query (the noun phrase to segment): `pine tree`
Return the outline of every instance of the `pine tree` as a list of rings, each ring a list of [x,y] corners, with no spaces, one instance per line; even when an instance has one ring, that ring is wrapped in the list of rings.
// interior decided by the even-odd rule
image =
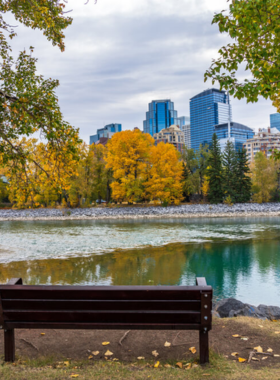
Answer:
[[[237,154],[237,158],[236,181],[236,202],[241,203],[249,202],[251,198],[252,187],[252,183],[250,175],[251,172],[249,166],[249,162],[247,156],[246,150],[242,148]]]
[[[236,201],[237,193],[236,185],[237,175],[237,154],[231,141],[227,141],[225,149],[222,156],[223,168],[224,181],[223,184],[223,189],[225,197],[231,196],[230,197],[230,198],[233,203]]]
[[[208,198],[211,203],[221,203],[223,200],[223,183],[222,162],[221,151],[217,136],[214,132],[212,139],[212,142],[210,150],[209,167],[207,171],[207,175],[209,178],[209,189]]]

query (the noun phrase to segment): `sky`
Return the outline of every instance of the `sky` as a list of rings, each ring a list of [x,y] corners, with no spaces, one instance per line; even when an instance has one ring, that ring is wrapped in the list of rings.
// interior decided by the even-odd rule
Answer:
[[[57,93],[64,119],[74,126],[80,129],[80,136],[85,142],[89,143],[89,136],[95,134],[97,129],[111,123],[121,123],[124,129],[142,128],[149,102],[156,99],[172,99],[179,116],[189,116],[189,99],[207,88],[219,88],[218,84],[213,86],[210,81],[204,82],[204,72],[210,67],[212,58],[218,58],[218,49],[231,41],[226,34],[220,34],[217,25],[211,25],[214,13],[228,8],[228,2],[224,0],[100,0],[91,0],[86,4],[86,0],[69,0],[65,10],[73,10],[69,15],[73,18],[73,23],[65,32],[66,51],[62,53],[43,36],[41,32],[19,25],[16,29],[18,36],[11,43],[15,53],[32,45],[35,49],[33,54],[38,58],[37,70],[47,78],[59,79],[60,83]],[[231,99],[233,120],[255,129],[269,127],[269,115],[276,112],[270,101],[260,98],[258,103],[248,103],[244,100]]]

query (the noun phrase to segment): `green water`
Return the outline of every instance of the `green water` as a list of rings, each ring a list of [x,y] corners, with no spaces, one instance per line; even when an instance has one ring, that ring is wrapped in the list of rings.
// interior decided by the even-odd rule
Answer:
[[[215,298],[234,297],[248,303],[279,305],[280,294],[280,218],[269,218],[203,219],[173,219],[141,221],[113,221],[109,222],[93,221],[0,222],[0,282],[5,283],[10,277],[22,277],[25,284],[78,284],[123,285],[181,285],[194,284],[196,276],[205,276],[208,284],[213,285]]]

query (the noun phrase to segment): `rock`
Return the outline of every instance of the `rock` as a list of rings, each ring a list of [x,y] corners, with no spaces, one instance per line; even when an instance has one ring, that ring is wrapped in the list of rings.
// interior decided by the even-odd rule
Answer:
[[[245,316],[252,317],[265,320],[266,319],[267,319],[266,315],[260,310],[256,307],[252,305],[246,304],[239,310],[231,310],[229,314],[229,317]]]
[[[279,320],[280,318],[280,308],[276,306],[268,306],[260,304],[258,307],[258,308],[262,314],[266,316],[267,319],[274,320]]]
[[[215,311],[217,311],[222,319],[223,318],[229,317],[229,313],[232,311],[238,311],[244,307],[246,305],[241,302],[233,298],[228,298],[220,301],[216,304]]]

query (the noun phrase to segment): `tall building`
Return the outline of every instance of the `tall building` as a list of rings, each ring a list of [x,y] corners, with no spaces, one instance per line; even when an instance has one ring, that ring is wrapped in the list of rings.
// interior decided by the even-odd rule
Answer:
[[[253,160],[256,153],[259,152],[263,152],[268,158],[272,153],[275,149],[280,150],[280,131],[276,128],[268,128],[266,129],[259,129],[259,132],[252,138],[246,141],[243,146],[246,149],[248,158],[251,162]]]
[[[229,103],[229,98],[225,91],[221,91],[217,89],[208,89],[191,98],[190,101],[190,115],[191,137],[191,146],[194,150],[198,150],[200,145],[210,144],[213,134],[215,131],[215,126],[219,124],[227,123],[230,116],[230,121],[232,118],[232,114],[231,107]]]
[[[191,147],[191,134],[190,123],[186,125],[183,125],[181,129],[184,134],[184,143],[189,150]]]
[[[149,110],[146,114],[146,120],[143,121],[143,125],[144,133],[148,133],[153,137],[155,133],[159,133],[163,129],[167,128],[172,125],[176,124],[177,125],[181,125],[178,119],[177,112],[174,108],[174,103],[169,99],[164,100],[153,100],[148,106]]]
[[[122,126],[123,125],[119,124],[114,123],[116,124],[111,124],[107,125],[100,129],[97,129],[97,133],[94,135],[90,136],[90,145],[94,143],[95,144],[99,143],[104,143],[108,141],[108,139],[112,138],[113,134],[122,131]]]
[[[164,129],[163,129],[158,133],[154,134],[155,144],[156,145],[160,143],[160,142],[169,143],[175,146],[175,147],[178,151],[182,152],[184,147],[184,135],[180,128],[176,125],[173,125],[169,127]]]
[[[179,124],[178,124],[181,130],[182,130],[182,127],[186,125],[189,125],[190,123],[190,117],[186,116],[180,116],[182,117],[178,117]]]
[[[277,128],[280,132],[280,113],[275,113],[270,115],[270,127],[273,128]]]
[[[250,128],[244,125],[235,122],[231,122],[230,125],[230,140],[233,144],[236,151],[242,150],[243,146],[243,145],[247,140],[252,138],[255,134],[255,132]],[[220,124],[215,126],[215,130],[214,131],[220,141],[221,150],[223,151],[225,147],[226,143],[228,139],[228,123],[223,123],[225,124]]]

